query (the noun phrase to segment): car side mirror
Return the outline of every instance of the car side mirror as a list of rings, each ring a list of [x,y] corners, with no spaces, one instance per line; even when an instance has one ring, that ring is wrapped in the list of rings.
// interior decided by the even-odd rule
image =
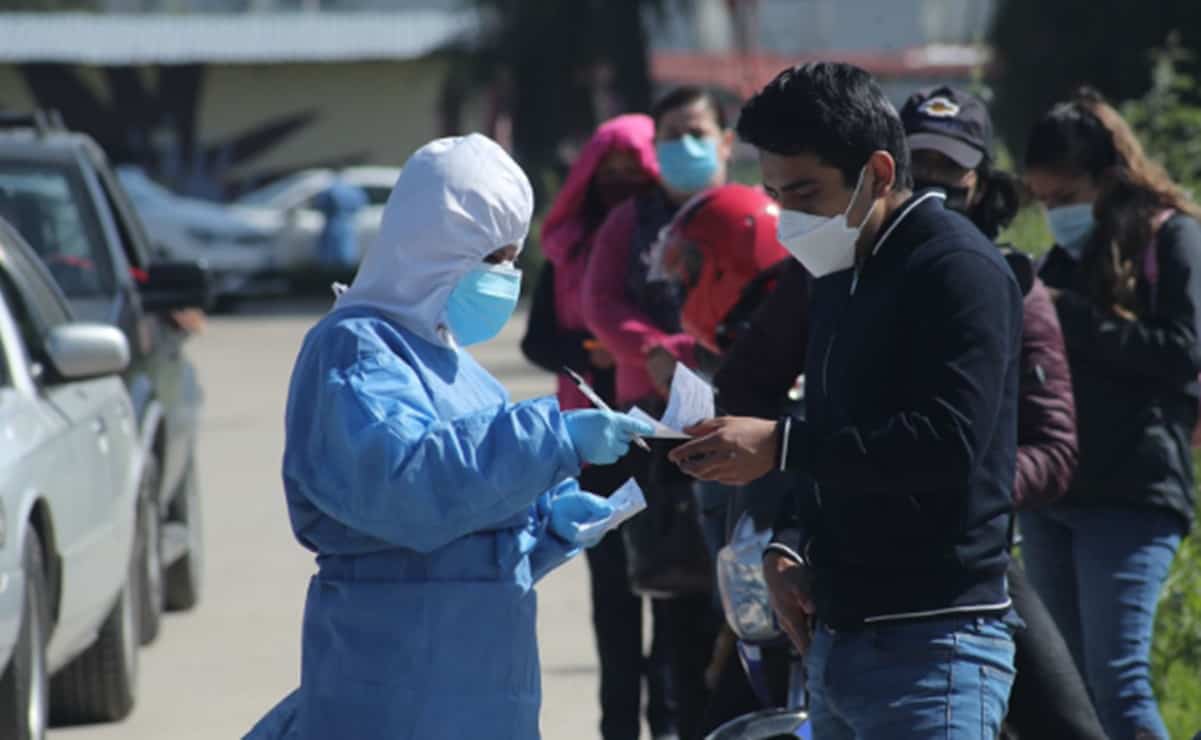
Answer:
[[[58,326],[49,331],[44,342],[45,355],[58,377],[70,380],[75,380],[123,372],[128,367],[130,360],[130,350],[127,338],[119,329],[108,325],[87,323],[71,323]]]
[[[211,301],[211,288],[208,270],[202,263],[193,261],[163,261],[150,264],[143,280],[139,281],[142,304],[147,311],[158,312],[192,309],[207,309]]]

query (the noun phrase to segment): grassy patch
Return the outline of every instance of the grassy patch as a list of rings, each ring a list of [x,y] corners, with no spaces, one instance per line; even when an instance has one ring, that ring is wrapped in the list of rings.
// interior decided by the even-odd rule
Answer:
[[[1155,691],[1172,738],[1179,740],[1191,740],[1201,729],[1201,528],[1195,528],[1182,544],[1160,602],[1152,654],[1152,668]],[[1194,453],[1194,466],[1201,475],[1201,453]],[[1201,506],[1198,506],[1198,521],[1201,521]]]

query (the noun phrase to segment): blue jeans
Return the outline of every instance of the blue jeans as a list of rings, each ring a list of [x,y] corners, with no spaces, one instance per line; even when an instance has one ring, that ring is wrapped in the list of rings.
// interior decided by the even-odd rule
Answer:
[[[1020,514],[1023,557],[1029,578],[1057,624],[1087,684],[1105,730],[1113,739],[1134,737],[1138,730],[1169,738],[1151,688],[1150,650],[1158,598],[1185,529],[1182,520],[1167,510],[1116,508],[1071,508],[1058,506]]]
[[[819,625],[806,657],[811,720],[815,739],[833,740],[993,740],[999,733],[1014,678],[1014,648],[1012,628],[999,618],[955,617],[930,621],[889,623],[851,632],[835,632]]]

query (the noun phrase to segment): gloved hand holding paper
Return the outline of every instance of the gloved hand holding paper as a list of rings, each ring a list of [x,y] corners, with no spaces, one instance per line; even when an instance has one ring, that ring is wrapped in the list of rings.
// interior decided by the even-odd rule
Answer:
[[[578,526],[579,538],[596,540],[605,533],[613,530],[629,519],[646,509],[647,504],[643,491],[632,477],[607,499],[609,505],[613,507],[613,513],[604,519]]]

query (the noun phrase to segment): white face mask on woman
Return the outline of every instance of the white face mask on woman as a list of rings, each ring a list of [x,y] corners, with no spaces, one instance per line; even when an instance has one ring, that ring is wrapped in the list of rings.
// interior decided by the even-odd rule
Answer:
[[[875,201],[857,228],[848,225],[848,217],[862,188],[867,166],[860,170],[858,181],[846,210],[837,216],[825,217],[794,210],[782,209],[777,229],[777,239],[813,276],[818,278],[854,267],[856,246],[862,228],[875,209]]]

